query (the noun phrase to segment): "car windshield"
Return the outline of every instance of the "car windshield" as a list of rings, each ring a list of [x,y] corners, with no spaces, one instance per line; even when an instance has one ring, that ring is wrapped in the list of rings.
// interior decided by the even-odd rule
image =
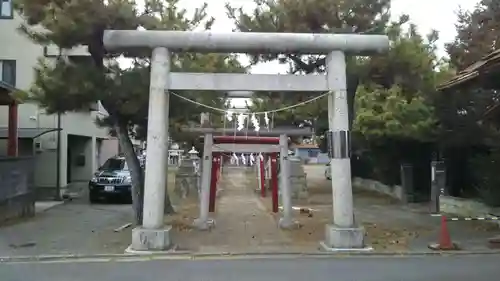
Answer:
[[[120,159],[112,158],[110,159],[109,159],[101,166],[100,170],[115,170],[113,171],[120,170],[125,170],[129,169],[127,167],[126,162],[124,159]]]

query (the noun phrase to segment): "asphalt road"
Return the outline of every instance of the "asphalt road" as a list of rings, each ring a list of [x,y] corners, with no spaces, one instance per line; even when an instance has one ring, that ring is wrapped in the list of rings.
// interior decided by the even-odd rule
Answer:
[[[436,256],[408,257],[349,257],[327,258],[278,258],[256,259],[229,259],[215,260],[211,259],[191,260],[164,260],[96,262],[68,262],[0,264],[0,280],[5,281],[92,281],[96,280],[105,281],[160,281],[245,281],[249,280],[296,281],[323,281],[327,280],[344,281],[449,281],[488,281],[497,279],[500,272],[500,255],[485,255],[481,256],[456,256],[440,257]]]

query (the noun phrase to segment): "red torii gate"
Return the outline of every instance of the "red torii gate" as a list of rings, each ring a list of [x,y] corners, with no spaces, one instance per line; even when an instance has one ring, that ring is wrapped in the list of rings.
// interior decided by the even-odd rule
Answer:
[[[276,128],[269,130],[263,130],[258,132],[246,129],[239,131],[228,128],[202,128],[186,127],[180,130],[186,132],[204,134],[204,145],[203,157],[201,163],[202,167],[200,201],[200,216],[195,220],[194,224],[200,229],[208,229],[214,225],[214,219],[208,217],[211,210],[215,210],[215,200],[216,186],[212,180],[216,180],[219,163],[219,157],[214,157],[214,151],[217,156],[225,152],[242,153],[250,153],[248,152],[267,154],[275,153],[274,155],[279,154],[280,163],[285,163],[288,159],[288,137],[303,137],[312,135],[312,128]],[[282,183],[281,190],[281,194],[283,206],[283,214],[279,221],[279,227],[284,228],[288,228],[294,226],[291,198],[288,165],[283,164],[283,169],[280,175]],[[273,208],[275,211],[278,200],[275,199]],[[274,188],[274,199],[277,198],[276,194],[278,189]],[[212,170],[215,163],[215,171]],[[217,144],[213,143],[217,140]],[[276,181],[274,186],[277,186]]]
[[[278,186],[278,169],[277,164],[278,152],[271,152],[269,153],[264,153],[264,160],[260,159],[260,189],[262,198],[266,196],[265,171],[264,163],[267,155],[269,156],[271,163],[271,183],[272,205],[272,210],[275,214],[279,211]],[[279,137],[241,136],[213,136],[213,144],[247,144],[270,145],[279,145]],[[220,179],[220,169],[223,162],[224,156],[221,152],[213,152],[211,177],[210,186],[210,195],[209,212],[214,212],[215,210],[216,193],[218,180]]]

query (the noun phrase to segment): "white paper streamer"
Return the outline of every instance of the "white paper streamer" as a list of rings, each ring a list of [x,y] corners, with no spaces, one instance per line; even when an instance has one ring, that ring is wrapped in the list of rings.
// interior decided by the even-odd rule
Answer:
[[[244,128],[245,124],[246,115],[245,115],[241,113],[240,113],[237,118],[237,130],[240,131]]]
[[[226,114],[226,118],[230,123],[233,119],[233,112],[231,111],[227,111]]]
[[[232,155],[232,160],[236,162],[235,163],[238,167],[239,165],[239,160],[238,156],[234,153]]]

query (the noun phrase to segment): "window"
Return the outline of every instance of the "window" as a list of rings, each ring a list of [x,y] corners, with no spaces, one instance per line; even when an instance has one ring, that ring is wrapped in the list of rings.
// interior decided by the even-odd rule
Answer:
[[[315,150],[308,150],[308,157],[313,158],[317,157],[319,153],[319,151]]]
[[[110,158],[104,163],[100,169],[100,170],[109,171],[115,171],[128,170],[128,168],[125,159],[117,158]]]
[[[13,17],[13,5],[12,1],[14,0],[0,0],[0,19],[12,19]]]
[[[16,61],[14,60],[0,60],[0,80],[14,87],[16,87]]]

